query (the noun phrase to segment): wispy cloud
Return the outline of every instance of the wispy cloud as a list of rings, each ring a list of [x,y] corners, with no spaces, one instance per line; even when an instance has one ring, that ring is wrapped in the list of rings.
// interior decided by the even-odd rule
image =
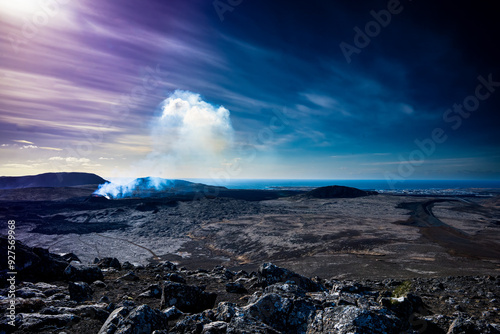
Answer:
[[[11,140],[18,143],[30,144],[34,144],[35,143],[25,140]]]
[[[48,160],[53,161],[64,161],[70,163],[86,163],[90,162],[90,159],[84,158],[66,157],[67,158],[56,156],[48,159]]]
[[[61,148],[47,147],[38,147],[41,149],[45,150],[58,151],[62,151],[62,149]]]
[[[334,158],[347,166],[349,158],[357,163],[346,168],[352,173],[365,163],[379,171],[397,164],[394,157],[385,152],[412,152],[414,140],[430,133],[435,127],[443,127],[442,113],[453,101],[460,102],[473,90],[479,66],[470,63],[463,54],[472,55],[466,47],[458,52],[448,35],[450,29],[436,33],[429,26],[422,30],[421,20],[411,19],[392,27],[351,66],[347,66],[337,46],[360,14],[349,5],[334,2],[322,4],[313,19],[296,3],[278,2],[249,5],[221,24],[210,2],[173,0],[169,1],[116,2],[66,1],[59,13],[44,25],[36,25],[37,31],[31,39],[23,35],[23,17],[10,10],[0,28],[0,70],[0,124],[2,161],[22,165],[27,158],[61,164],[66,169],[93,168],[109,175],[114,168],[123,170],[152,153],[150,129],[161,112],[160,103],[177,89],[199,93],[202,99],[229,109],[235,144],[252,142],[260,154],[248,169],[248,174],[267,173],[274,167],[298,164],[297,154],[307,154],[309,164],[328,160],[322,168],[327,173]],[[492,154],[498,153],[498,114],[493,103],[468,118],[468,133],[452,138],[433,158],[437,160],[461,152],[473,152],[478,146],[491,148]],[[289,109],[286,128],[269,136],[270,140],[260,140],[274,116],[273,110]],[[176,133],[160,136],[167,144],[177,139]],[[489,57],[496,59],[491,52],[482,52],[481,59]],[[16,172],[12,165],[0,173]],[[12,38],[22,41],[13,49]],[[154,83],[152,90],[145,88],[145,82]]]

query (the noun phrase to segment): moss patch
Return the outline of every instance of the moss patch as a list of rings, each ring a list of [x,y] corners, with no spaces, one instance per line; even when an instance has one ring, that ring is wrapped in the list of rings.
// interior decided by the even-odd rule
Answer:
[[[412,286],[410,281],[405,281],[402,283],[397,287],[396,287],[392,293],[392,297],[394,298],[398,298],[406,296],[411,290]]]

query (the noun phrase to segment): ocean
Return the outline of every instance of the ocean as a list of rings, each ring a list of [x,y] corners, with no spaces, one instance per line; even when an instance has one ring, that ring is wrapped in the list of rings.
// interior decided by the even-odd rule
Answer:
[[[374,190],[383,193],[408,194],[423,195],[427,194],[440,195],[477,195],[479,191],[484,194],[484,190],[490,190],[495,193],[500,192],[500,180],[406,180],[390,184],[387,180],[331,180],[309,179],[232,179],[228,180],[200,179],[188,179],[188,181],[197,182],[211,185],[222,186],[232,189],[262,189],[267,190],[285,188],[314,188],[332,185],[347,186],[365,190]]]

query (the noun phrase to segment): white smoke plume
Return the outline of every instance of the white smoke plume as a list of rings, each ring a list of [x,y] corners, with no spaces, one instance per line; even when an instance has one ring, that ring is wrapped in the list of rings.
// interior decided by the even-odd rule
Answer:
[[[197,184],[181,180],[171,180],[155,177],[146,177],[144,178],[138,178],[126,183],[107,183],[99,185],[98,189],[94,193],[94,194],[116,199],[129,197],[133,196],[138,197],[146,197],[157,194],[159,192],[176,192],[174,193],[191,192],[197,189],[196,188]]]
[[[215,106],[202,100],[199,94],[187,91],[176,90],[160,104],[160,113],[154,120],[151,127],[151,153],[144,159],[136,163],[132,168],[132,173],[136,176],[158,176],[169,179],[174,175],[184,173],[186,177],[207,177],[211,168],[219,168],[225,159],[225,153],[233,144],[234,131],[231,124],[229,111],[222,106]],[[100,195],[116,198],[127,197],[134,193],[138,180],[124,184],[108,183],[100,186],[95,193]],[[163,182],[150,182],[151,188],[161,191],[171,184]]]
[[[171,96],[164,100],[161,106],[162,113],[153,126],[152,130],[153,154],[168,155],[190,160],[201,156],[206,158],[215,157],[231,145],[234,132],[230,120],[230,112],[222,106],[217,107],[202,100],[199,94],[186,91],[176,90]]]

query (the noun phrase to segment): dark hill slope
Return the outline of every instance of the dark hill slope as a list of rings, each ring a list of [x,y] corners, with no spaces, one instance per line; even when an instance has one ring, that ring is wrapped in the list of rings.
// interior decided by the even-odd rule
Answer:
[[[306,193],[305,196],[315,198],[352,198],[373,195],[378,194],[374,191],[366,191],[355,188],[342,186],[325,186],[327,187],[322,187],[314,189]]]
[[[47,173],[36,175],[13,177],[0,177],[0,189],[13,189],[22,188],[45,187],[67,187],[84,185],[89,184],[101,184],[107,182],[106,180],[95,174],[89,173],[82,173],[78,172],[66,173],[60,172],[62,173]]]

